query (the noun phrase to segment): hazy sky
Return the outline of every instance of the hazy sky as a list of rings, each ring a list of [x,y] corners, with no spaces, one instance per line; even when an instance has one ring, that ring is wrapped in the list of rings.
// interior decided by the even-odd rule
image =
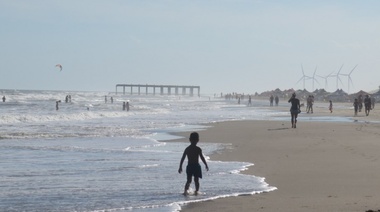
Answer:
[[[380,1],[374,0],[310,1],[228,0],[47,0],[0,0],[0,80],[0,89],[72,90],[95,91],[114,91],[117,83],[192,85],[200,85],[202,93],[238,92],[251,93],[276,89],[303,89],[303,82],[296,83],[302,76],[301,64],[306,75],[312,76],[317,65],[317,75],[325,76],[333,72],[337,73],[343,64],[341,73],[347,74],[358,64],[357,68],[351,74],[354,85],[350,85],[350,93],[360,90],[371,91],[379,88],[380,82]],[[328,78],[328,91],[337,90],[336,78]],[[341,76],[342,83],[338,87],[348,91],[348,76]],[[314,88],[325,88],[325,80],[317,77],[319,84],[315,83]],[[312,91],[312,80],[307,80],[305,88]],[[63,69],[61,73],[55,64],[62,64]]]

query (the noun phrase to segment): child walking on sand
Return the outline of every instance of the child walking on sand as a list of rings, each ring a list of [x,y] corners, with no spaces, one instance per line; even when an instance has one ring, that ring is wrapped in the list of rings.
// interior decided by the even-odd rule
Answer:
[[[200,147],[196,146],[199,140],[199,134],[196,132],[192,132],[189,139],[191,143],[184,151],[183,155],[181,159],[178,172],[181,173],[182,171],[182,165],[184,161],[186,156],[187,156],[188,160],[188,164],[186,168],[187,180],[184,190],[184,195],[188,195],[188,190],[190,185],[192,181],[192,177],[194,176],[194,179],[196,190],[194,194],[197,195],[199,190],[200,185],[199,182],[199,178],[202,178],[202,172],[201,167],[199,163],[199,156],[205,165],[207,172],[209,169],[207,163],[202,153],[202,149]]]

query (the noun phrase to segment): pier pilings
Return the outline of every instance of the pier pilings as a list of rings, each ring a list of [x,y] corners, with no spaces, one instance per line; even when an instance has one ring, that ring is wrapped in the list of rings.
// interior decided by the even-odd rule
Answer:
[[[122,92],[125,96],[126,92],[126,88],[130,90],[129,94],[133,95],[134,94],[141,95],[143,89],[145,88],[145,95],[151,94],[156,95],[156,89],[159,90],[159,94],[162,95],[172,95],[173,90],[175,95],[185,95],[194,96],[194,91],[196,91],[199,98],[200,94],[200,86],[196,86],[176,85],[162,85],[140,84],[117,84],[116,87],[116,95],[118,92],[118,88],[122,87]],[[137,88],[137,93],[133,93],[135,92]],[[182,92],[181,93],[178,91],[182,90]]]

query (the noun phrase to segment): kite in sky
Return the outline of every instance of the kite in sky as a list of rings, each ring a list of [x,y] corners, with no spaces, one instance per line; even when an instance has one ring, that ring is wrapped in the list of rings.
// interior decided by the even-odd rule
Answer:
[[[60,68],[60,71],[62,71],[62,65],[60,64],[58,64],[55,66]]]

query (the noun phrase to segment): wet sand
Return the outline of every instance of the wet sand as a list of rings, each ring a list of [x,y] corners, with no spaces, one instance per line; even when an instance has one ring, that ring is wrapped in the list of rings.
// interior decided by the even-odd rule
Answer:
[[[232,197],[197,203],[190,204],[183,206],[182,211],[186,212],[191,211],[278,211],[288,212],[301,211],[376,211],[380,209],[380,124],[373,122],[380,121],[380,114],[375,108],[367,118],[362,112],[350,122],[331,122],[299,121],[295,130],[291,128],[290,119],[285,121],[236,121],[211,124],[212,127],[204,131],[200,131],[200,147],[202,142],[225,143],[231,144],[232,148],[210,156],[211,160],[238,161],[244,161],[254,163],[245,173],[266,178],[266,183],[279,189],[271,192],[246,196]],[[313,114],[302,113],[300,117],[330,116],[351,117],[354,111],[345,109],[335,109],[331,115],[326,102],[326,109],[323,104],[315,109]],[[179,134],[188,137],[188,131]],[[287,110],[287,108],[272,108],[276,110]],[[188,142],[187,138],[180,141]]]

